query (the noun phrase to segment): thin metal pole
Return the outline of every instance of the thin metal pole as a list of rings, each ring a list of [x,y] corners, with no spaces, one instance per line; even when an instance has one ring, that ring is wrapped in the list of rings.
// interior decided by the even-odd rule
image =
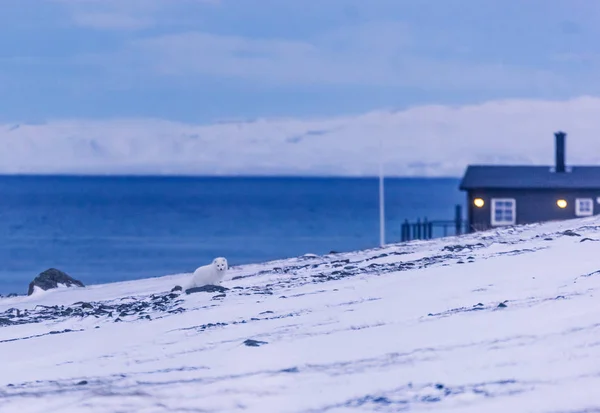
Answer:
[[[380,149],[379,158],[379,189],[380,229],[380,245],[381,247],[385,246],[385,217],[384,182],[383,159],[383,141],[380,135],[379,142]]]

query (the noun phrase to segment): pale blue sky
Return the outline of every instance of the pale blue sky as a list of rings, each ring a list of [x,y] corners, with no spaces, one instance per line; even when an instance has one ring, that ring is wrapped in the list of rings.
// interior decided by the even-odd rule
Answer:
[[[263,0],[2,0],[0,15],[0,121],[36,122],[64,118],[150,117],[195,123],[229,119],[282,116],[290,117],[348,115],[383,108],[401,109],[425,103],[468,104],[503,98],[559,99],[599,94],[600,2],[583,0]]]

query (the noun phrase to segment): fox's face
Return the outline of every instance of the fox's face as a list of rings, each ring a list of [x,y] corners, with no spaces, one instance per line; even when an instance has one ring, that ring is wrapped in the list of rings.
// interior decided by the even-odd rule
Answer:
[[[218,257],[213,260],[213,264],[217,269],[219,271],[224,271],[228,269],[228,264],[226,259],[222,257]]]

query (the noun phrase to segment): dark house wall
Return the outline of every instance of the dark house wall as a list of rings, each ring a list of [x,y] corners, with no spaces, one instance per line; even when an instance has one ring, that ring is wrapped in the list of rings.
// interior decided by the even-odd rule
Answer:
[[[491,198],[514,198],[516,202],[516,225],[547,221],[577,218],[575,211],[575,198],[591,198],[594,203],[594,215],[600,214],[600,206],[595,199],[600,196],[600,188],[596,190],[578,190],[538,189],[504,190],[499,189],[489,190],[470,190],[467,195],[469,222],[472,228],[476,230],[483,230],[491,227]],[[485,205],[480,208],[474,207],[473,200],[480,197],[485,201]],[[564,199],[568,202],[568,206],[562,209],[557,206],[557,200]]]

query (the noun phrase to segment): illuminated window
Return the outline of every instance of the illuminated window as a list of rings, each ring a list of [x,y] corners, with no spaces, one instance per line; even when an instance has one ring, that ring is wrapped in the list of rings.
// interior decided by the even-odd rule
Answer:
[[[514,225],[516,222],[516,200],[509,198],[504,198],[500,199],[492,199],[491,218],[491,222],[493,226],[510,225]]]
[[[593,199],[589,198],[580,198],[576,199],[576,215],[579,216],[589,216],[593,215]]]
[[[474,199],[474,205],[479,208],[483,207],[485,203],[483,199],[481,198],[478,198]]]
[[[557,206],[562,209],[566,208],[568,204],[566,200],[562,199],[559,199],[557,202]]]

